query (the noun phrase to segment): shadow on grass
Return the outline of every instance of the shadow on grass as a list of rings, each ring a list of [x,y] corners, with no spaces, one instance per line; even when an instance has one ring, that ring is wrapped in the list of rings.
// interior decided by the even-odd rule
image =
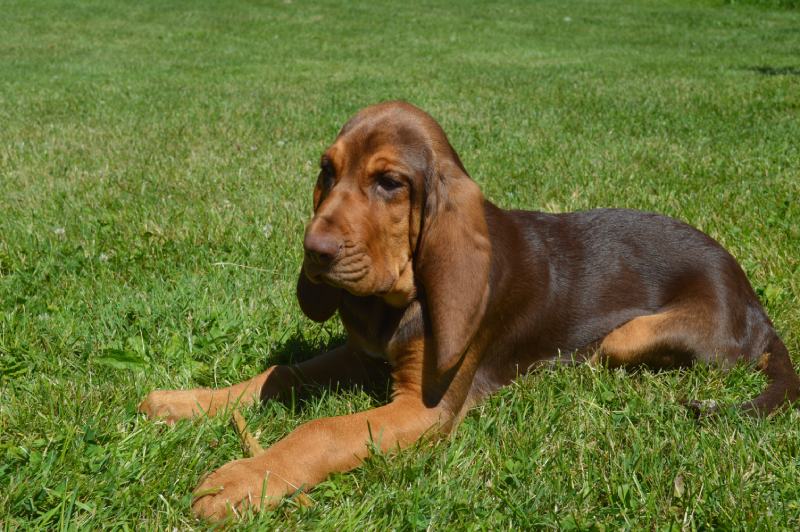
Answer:
[[[369,371],[374,374],[374,378],[365,383],[339,382],[332,382],[326,385],[311,384],[294,389],[290,383],[298,374],[291,371],[273,371],[262,389],[262,401],[276,400],[288,405],[296,402],[295,406],[302,410],[320,397],[332,393],[347,393],[364,392],[372,399],[380,403],[385,403],[389,400],[391,392],[390,367],[388,363],[376,361],[368,363]],[[344,344],[347,338],[342,335],[331,336],[324,342],[311,341],[296,332],[275,350],[265,368],[272,365],[295,365],[311,359]]]
[[[298,364],[342,345],[346,342],[346,335],[329,335],[328,339],[321,342],[314,339],[310,340],[302,335],[299,331],[295,331],[292,336],[284,340],[270,355],[269,363],[264,363],[264,369],[274,364]]]
[[[800,67],[779,67],[764,65],[756,66],[745,67],[746,70],[766,76],[800,76]]]

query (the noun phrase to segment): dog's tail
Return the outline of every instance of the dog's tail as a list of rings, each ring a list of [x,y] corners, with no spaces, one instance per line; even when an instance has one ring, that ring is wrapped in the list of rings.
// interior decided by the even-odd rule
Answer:
[[[739,405],[738,409],[743,413],[754,416],[766,416],[782,405],[794,403],[800,396],[800,379],[793,365],[786,346],[773,330],[765,351],[758,360],[754,367],[766,375],[768,382],[766,388],[755,398]],[[719,406],[713,401],[690,401],[685,404],[700,418],[710,416],[719,412]]]

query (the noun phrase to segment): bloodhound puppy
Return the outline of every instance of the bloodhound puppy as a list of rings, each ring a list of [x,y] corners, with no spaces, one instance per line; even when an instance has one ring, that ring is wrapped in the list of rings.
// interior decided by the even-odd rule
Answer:
[[[368,455],[371,443],[385,450],[408,446],[426,434],[451,432],[472,406],[519,375],[548,362],[566,360],[620,366],[643,365],[661,368],[707,363],[728,367],[742,359],[767,375],[766,391],[740,407],[743,412],[762,415],[798,398],[800,381],[788,353],[739,265],[729,253],[707,235],[679,221],[655,214],[613,208],[565,214],[502,210],[484,198],[438,124],[428,114],[405,102],[389,102],[365,108],[344,125],[334,143],[323,153],[313,198],[314,215],[304,234],[305,255],[296,290],[301,310],[311,319],[323,323],[338,311],[348,335],[345,345],[294,366],[274,366],[250,380],[227,388],[152,392],[139,407],[148,415],[173,421],[201,414],[214,415],[233,403],[247,404],[301,392],[310,385],[392,383],[391,401],[384,406],[357,414],[316,420],[301,426],[259,456],[230,462],[207,477],[198,488],[193,508],[198,516],[218,518],[245,505],[272,507],[288,494],[314,486],[330,474],[354,469]],[[689,405],[705,416],[715,407],[691,401]]]

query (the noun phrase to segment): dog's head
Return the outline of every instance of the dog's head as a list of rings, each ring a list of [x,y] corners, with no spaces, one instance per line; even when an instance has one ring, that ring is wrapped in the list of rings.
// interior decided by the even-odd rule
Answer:
[[[365,108],[345,124],[334,142],[322,155],[319,174],[313,195],[314,215],[307,226],[304,240],[305,256],[298,286],[299,301],[306,316],[323,322],[335,312],[343,290],[357,296],[377,296],[393,307],[404,307],[421,293],[437,343],[461,344],[471,338],[485,307],[490,253],[482,193],[469,176],[440,126],[425,112],[405,102],[388,102]]]

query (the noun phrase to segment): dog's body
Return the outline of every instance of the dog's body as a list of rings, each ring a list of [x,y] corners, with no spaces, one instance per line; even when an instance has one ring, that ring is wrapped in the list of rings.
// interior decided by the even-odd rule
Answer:
[[[754,364],[769,377],[766,391],[741,407],[745,412],[765,414],[800,395],[800,382],[786,351],[745,276],[733,257],[711,238],[681,222],[660,215],[617,209],[561,214],[501,210],[483,198],[437,124],[428,115],[408,104],[394,102],[366,108],[347,124],[324,156],[314,198],[315,215],[305,235],[306,256],[297,291],[302,310],[311,318],[322,322],[338,311],[348,333],[347,345],[290,368],[277,365],[251,380],[226,389],[152,393],[141,406],[146,413],[174,420],[204,412],[212,414],[231,403],[273,399],[309,384],[381,382],[391,374],[393,395],[389,405],[351,416],[318,420],[304,425],[258,457],[229,463],[202,482],[193,509],[202,516],[221,517],[229,506],[274,504],[284,495],[319,482],[332,472],[352,469],[366,456],[370,437],[384,449],[408,445],[430,430],[449,432],[473,404],[526,371],[551,361],[593,361],[615,366],[645,365],[662,368],[690,365],[696,361],[728,367],[740,359]],[[208,489],[220,486],[224,490],[206,495]]]

